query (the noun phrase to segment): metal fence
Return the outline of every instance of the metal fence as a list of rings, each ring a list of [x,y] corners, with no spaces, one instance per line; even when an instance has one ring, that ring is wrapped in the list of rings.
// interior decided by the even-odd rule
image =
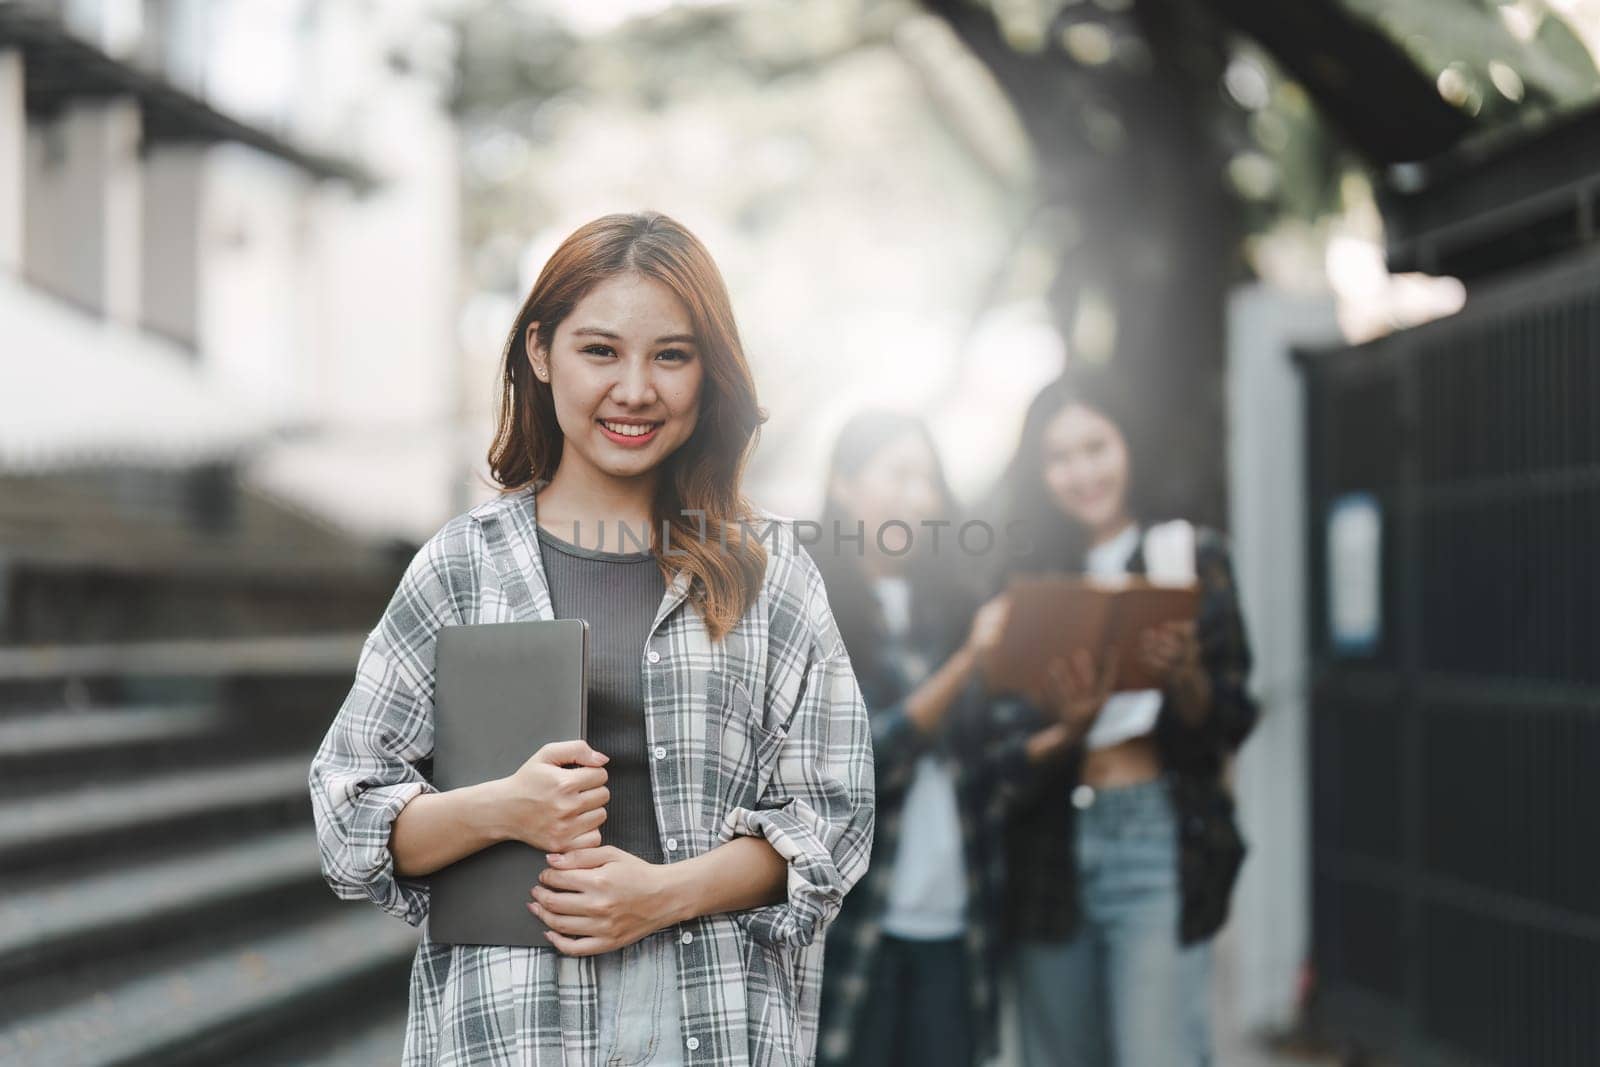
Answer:
[[[1593,1065],[1600,1062],[1600,773],[1600,626],[1600,256],[1590,253],[1476,289],[1462,314],[1355,348],[1301,355],[1307,387],[1312,644],[1313,944],[1326,1020],[1347,1036],[1413,1064]],[[1377,516],[1378,552],[1351,555],[1330,546],[1330,524],[1339,507],[1355,499]],[[1352,643],[1332,612],[1364,566],[1377,573],[1377,616],[1359,620],[1367,640]]]

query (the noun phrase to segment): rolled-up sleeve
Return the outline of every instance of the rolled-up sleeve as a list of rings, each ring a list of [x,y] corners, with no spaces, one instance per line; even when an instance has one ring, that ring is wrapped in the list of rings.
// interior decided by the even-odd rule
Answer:
[[[873,733],[867,706],[828,600],[825,585],[812,557],[799,547],[792,528],[784,524],[775,573],[769,569],[768,681],[763,721],[785,723],[772,771],[751,808],[737,807],[725,814],[720,837],[763,836],[787,863],[787,900],[734,913],[754,941],[778,948],[798,948],[818,940],[868,866],[875,827],[875,767]]]
[[[877,800],[882,803],[901,796],[909,789],[914,776],[918,758],[930,748],[930,738],[914,724],[907,709],[907,700],[901,699],[885,706],[868,709],[876,767],[875,791]]]
[[[432,664],[435,635],[452,614],[446,565],[438,537],[423,548],[409,566],[377,627],[370,633],[359,656],[354,682],[313,757],[308,779],[323,876],[338,897],[349,900],[369,899],[386,912],[420,926],[428,911],[427,881],[397,875],[389,843],[392,825],[405,804],[422,792],[437,792],[418,766],[433,750]]]
[[[763,836],[788,863],[786,902],[739,912],[739,918],[754,939],[777,946],[810,945],[836,916],[846,895],[867,869],[874,831],[873,753],[866,706],[849,661],[841,650],[810,662],[804,674],[790,728],[779,751],[773,775],[756,808],[735,808],[725,819],[726,834]]]

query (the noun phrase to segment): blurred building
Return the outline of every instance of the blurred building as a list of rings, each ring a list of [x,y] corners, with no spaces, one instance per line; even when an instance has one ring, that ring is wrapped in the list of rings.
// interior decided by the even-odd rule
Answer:
[[[451,34],[422,4],[332,5],[106,1],[0,5],[0,316],[7,350],[0,371],[0,470],[35,474],[140,466],[184,482],[185,473],[223,466],[240,475],[247,491],[263,492],[357,532],[417,539],[431,532],[454,504],[456,157],[446,101],[452,70]],[[212,479],[213,492],[227,494],[227,479]]]
[[[415,930],[366,908],[338,904],[321,878],[305,785],[310,753],[348,688],[359,645],[391,593],[409,544],[429,535],[459,502],[455,441],[456,165],[448,96],[453,37],[421,3],[0,2],[0,1004],[0,1064],[373,1063],[397,1060]]]

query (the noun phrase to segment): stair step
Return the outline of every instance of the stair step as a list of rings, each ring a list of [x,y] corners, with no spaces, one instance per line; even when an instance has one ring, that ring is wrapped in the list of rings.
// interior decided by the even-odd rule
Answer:
[[[304,1029],[276,1041],[266,1040],[241,1059],[230,1061],[230,1067],[281,1067],[288,1063],[300,1067],[377,1067],[401,1062],[408,1016],[407,990],[399,987],[360,1019],[350,1019],[348,1015],[309,1029]]]
[[[181,741],[217,730],[221,718],[214,708],[203,706],[178,707],[154,706],[146,707],[72,709],[54,709],[18,714],[0,721],[0,753],[19,761],[51,756],[56,754],[108,748],[155,741]]]
[[[0,894],[0,982],[17,975],[30,966],[57,968],[137,946],[159,944],[163,938],[204,936],[207,926],[202,917],[231,908],[236,915],[270,902],[281,911],[297,889],[321,890],[323,896],[332,897],[322,881],[315,838],[310,827],[298,827],[223,846],[137,866],[114,866],[90,876]]]
[[[127,1067],[158,1064],[167,1067],[233,1062],[268,1035],[280,1034],[303,1018],[339,1010],[342,1000],[404,995],[407,967],[418,940],[417,930],[370,907],[332,907],[324,916],[198,957],[172,962],[100,986],[92,973],[70,1001],[0,1029],[0,1062],[12,1067]]]
[[[80,857],[100,843],[130,845],[135,830],[173,840],[172,831],[205,823],[226,823],[229,817],[255,809],[309,810],[308,778],[311,754],[307,753],[104,785],[90,785],[10,800],[0,808],[0,870],[19,870],[31,864],[67,856]]]
[[[189,701],[173,704],[77,709],[61,707],[0,715],[0,804],[7,805],[30,796],[67,792],[89,783],[103,786],[189,771],[197,767],[225,765],[305,746],[305,738],[270,735],[248,716],[224,711],[214,699],[208,702]],[[250,736],[240,728],[249,725]]]

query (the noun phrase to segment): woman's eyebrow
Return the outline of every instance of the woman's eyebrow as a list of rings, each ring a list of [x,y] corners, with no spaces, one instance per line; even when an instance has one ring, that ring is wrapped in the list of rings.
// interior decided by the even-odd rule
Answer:
[[[622,335],[614,331],[599,326],[586,326],[573,329],[573,336],[596,336],[612,340],[623,340]],[[658,345],[672,343],[689,344],[693,345],[697,343],[695,335],[684,333],[664,335],[657,338],[653,343]]]

